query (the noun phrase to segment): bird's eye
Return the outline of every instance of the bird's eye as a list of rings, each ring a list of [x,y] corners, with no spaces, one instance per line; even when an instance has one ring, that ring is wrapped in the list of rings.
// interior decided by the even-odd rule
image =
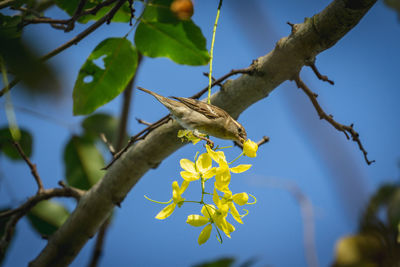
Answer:
[[[238,128],[238,132],[241,133],[242,131],[242,129],[240,128]]]

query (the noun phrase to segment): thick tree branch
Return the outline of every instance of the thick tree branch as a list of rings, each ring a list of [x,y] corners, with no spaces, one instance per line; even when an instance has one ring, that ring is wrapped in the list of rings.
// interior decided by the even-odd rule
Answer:
[[[356,25],[376,1],[372,0],[335,0],[320,13],[302,23],[297,25],[290,35],[279,40],[274,50],[268,54],[259,58],[253,65],[256,71],[253,75],[243,75],[236,79],[225,83],[222,90],[213,95],[211,99],[213,104],[219,106],[236,118],[247,108],[256,102],[264,98],[274,89],[285,81],[293,78],[309,60],[314,58],[321,52],[331,47]],[[45,248],[36,259],[31,262],[31,266],[66,266],[73,260],[83,246],[97,231],[110,214],[114,206],[122,201],[131,189],[145,173],[183,145],[176,135],[180,127],[174,120],[166,123],[149,133],[146,138],[133,144],[108,170],[102,180],[89,190],[81,200],[75,210],[61,228],[51,236]]]

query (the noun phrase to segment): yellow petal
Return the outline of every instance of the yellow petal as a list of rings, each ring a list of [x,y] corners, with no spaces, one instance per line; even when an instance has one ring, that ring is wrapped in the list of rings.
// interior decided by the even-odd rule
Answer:
[[[181,159],[180,161],[180,165],[184,170],[189,172],[196,173],[195,166],[195,164],[191,161],[187,159]]]
[[[243,148],[243,152],[246,156],[251,157],[256,157],[256,153],[258,149],[258,145],[254,142],[249,139],[244,143]]]
[[[241,217],[235,206],[232,202],[230,202],[229,207],[230,207],[230,211],[234,219],[238,222],[242,224],[243,224],[242,219],[241,221]]]
[[[229,169],[219,173],[217,171],[216,177],[216,181],[219,183],[225,183],[229,184],[231,179],[231,175],[229,171]]]
[[[207,218],[212,218],[214,216],[215,212],[215,206],[213,205],[207,205],[209,204],[202,206],[201,213]]]
[[[161,220],[165,219],[170,216],[173,212],[176,206],[176,203],[171,203],[158,213],[155,218]]]
[[[216,171],[217,169],[218,168],[214,167],[204,173],[203,174],[203,178],[207,179],[212,177],[216,175]]]
[[[191,225],[197,227],[202,226],[208,223],[209,221],[209,219],[203,216],[195,214],[191,215],[189,215],[186,222]]]
[[[198,244],[201,245],[205,243],[209,238],[211,233],[212,227],[212,225],[210,224],[206,226],[205,226],[201,233],[200,234],[198,238]]]
[[[217,151],[217,152],[213,150],[207,145],[206,146],[207,152],[214,161],[218,163],[221,160],[226,162],[226,160],[225,155],[223,151]]]
[[[228,189],[229,183],[221,183],[215,182],[214,185],[214,187],[218,190],[222,192],[230,192],[229,187]]]
[[[194,173],[186,171],[181,171],[183,172],[180,172],[182,178],[187,181],[189,182],[197,180],[201,177],[200,176],[198,173]]]
[[[239,205],[243,205],[247,204],[249,198],[247,193],[243,192],[244,193],[240,193],[233,195],[233,198],[232,196],[233,201]]]
[[[213,201],[216,206],[219,207],[221,203],[221,201],[219,197],[215,187],[214,188],[213,197]]]
[[[196,162],[196,166],[198,171],[201,173],[203,173],[207,171],[207,170],[211,168],[212,162],[210,155],[206,153],[204,153],[200,155]]]
[[[244,164],[231,168],[230,167],[230,171],[234,173],[241,173],[246,171],[253,165],[249,164]]]
[[[190,183],[189,181],[184,180],[182,183],[180,190],[180,192],[181,194],[185,192]]]
[[[187,130],[179,130],[177,136],[179,138],[185,137],[188,133],[189,132],[191,131]]]

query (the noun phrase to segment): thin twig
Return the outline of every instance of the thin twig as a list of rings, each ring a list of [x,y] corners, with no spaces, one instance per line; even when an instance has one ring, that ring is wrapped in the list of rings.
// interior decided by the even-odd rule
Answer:
[[[65,32],[69,32],[69,31],[73,30],[76,21],[80,16],[84,7],[87,2],[87,0],[80,0],[76,9],[67,26],[65,30]]]
[[[369,165],[376,161],[374,160],[370,161],[367,156],[367,152],[364,148],[359,138],[359,134],[353,129],[353,123],[349,126],[343,125],[339,123],[334,120],[332,115],[327,115],[324,111],[319,104],[317,100],[317,95],[310,90],[306,85],[300,78],[299,74],[297,74],[294,79],[298,88],[302,89],[309,98],[317,112],[320,118],[325,120],[331,124],[335,129],[344,133],[347,139],[349,139],[349,133],[351,136],[353,141],[357,143],[360,150],[363,153],[365,161]]]
[[[116,151],[113,145],[112,144],[107,138],[104,133],[100,133],[100,138],[107,147],[112,156],[114,156],[116,152]]]
[[[94,267],[98,266],[99,260],[103,253],[103,247],[106,234],[110,224],[111,217],[109,217],[103,224],[98,231],[95,245],[90,262],[88,266],[90,267]]]
[[[115,14],[119,9],[127,0],[119,0],[111,10],[104,16],[98,20],[93,24],[80,33],[76,36],[67,42],[40,58],[41,61],[45,61],[53,57],[71,46],[78,43],[80,41],[98,28],[103,24],[108,21],[112,19]],[[9,83],[9,87],[8,90],[11,90],[20,80],[17,76],[13,81]],[[4,87],[0,92],[0,97],[7,91]]]
[[[220,85],[223,81],[232,76],[237,74],[241,74],[245,73],[249,74],[253,72],[254,70],[254,69],[253,65],[250,65],[249,67],[241,69],[236,69],[232,70],[228,73],[224,75],[218,79],[212,82],[211,87],[212,87],[216,85]],[[197,93],[189,98],[198,99],[206,92],[207,92],[209,87],[208,86],[206,87]]]
[[[5,218],[10,217],[10,218],[5,228],[4,234],[0,241],[0,254],[2,254],[10,241],[16,225],[19,220],[24,216],[38,203],[43,200],[46,200],[55,197],[72,197],[78,200],[82,197],[85,192],[79,189],[74,188],[65,186],[65,184],[61,183],[59,184],[63,187],[61,188],[44,189],[28,199],[28,200],[17,208],[0,213],[0,218]]]
[[[259,147],[264,144],[269,142],[270,140],[270,138],[266,136],[263,136],[262,139],[257,142],[258,147]],[[242,150],[243,148],[243,144],[239,143],[241,142],[234,141],[234,145],[240,147]]]
[[[35,180],[37,184],[38,188],[38,193],[41,193],[44,189],[44,187],[41,179],[37,171],[36,164],[33,164],[28,157],[27,157],[19,143],[15,141],[13,141],[13,144],[20,155],[27,164],[28,165]]]
[[[134,118],[136,119],[138,123],[148,126],[151,126],[153,124],[151,123],[150,123],[139,118]]]
[[[317,77],[319,79],[326,82],[331,83],[329,84],[334,85],[334,81],[330,80],[326,75],[321,75],[321,74],[317,68],[315,64],[315,62],[310,62],[308,65],[313,71]]]
[[[128,142],[126,146],[114,155],[114,157],[109,164],[108,164],[101,170],[106,170],[117,160],[121,157],[121,155],[125,153],[129,148],[132,145],[137,141],[143,139],[152,131],[170,120],[170,115],[167,115],[144,129],[137,134],[131,137]]]

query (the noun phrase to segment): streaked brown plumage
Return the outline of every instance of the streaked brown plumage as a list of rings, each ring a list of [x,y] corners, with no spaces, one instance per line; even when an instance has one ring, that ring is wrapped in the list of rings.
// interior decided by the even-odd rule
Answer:
[[[169,110],[174,118],[182,127],[219,138],[232,140],[241,142],[242,143],[247,139],[247,135],[243,126],[235,120],[224,110],[216,106],[194,99],[181,97],[171,97],[177,100],[175,100],[165,97],[144,88],[138,87],[141,90],[152,95]]]

